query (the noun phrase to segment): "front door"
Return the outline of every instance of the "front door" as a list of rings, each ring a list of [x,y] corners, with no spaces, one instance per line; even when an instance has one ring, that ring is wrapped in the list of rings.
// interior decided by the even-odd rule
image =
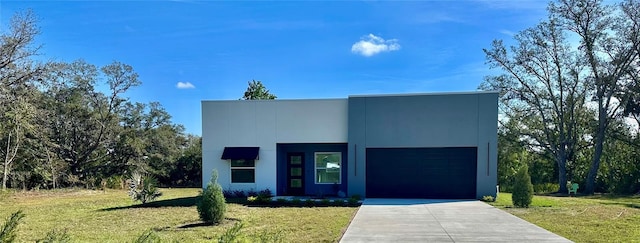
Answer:
[[[304,153],[287,153],[287,163],[288,167],[287,178],[287,191],[289,195],[304,195]]]

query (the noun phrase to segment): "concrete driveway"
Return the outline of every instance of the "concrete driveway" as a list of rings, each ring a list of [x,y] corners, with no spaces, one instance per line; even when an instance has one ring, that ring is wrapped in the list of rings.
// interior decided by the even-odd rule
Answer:
[[[470,200],[441,200],[419,199],[366,199],[347,229],[340,242],[348,243],[355,242],[572,242],[564,238],[501,210],[480,201]]]

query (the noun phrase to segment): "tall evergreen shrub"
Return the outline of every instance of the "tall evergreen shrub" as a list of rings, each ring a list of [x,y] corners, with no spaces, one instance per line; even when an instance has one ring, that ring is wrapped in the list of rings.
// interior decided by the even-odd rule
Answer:
[[[210,181],[205,189],[201,192],[201,198],[197,205],[197,209],[201,220],[210,223],[219,223],[224,217],[226,209],[226,204],[222,188],[217,182],[218,174],[217,170],[214,169],[212,172],[212,176]]]
[[[518,171],[515,176],[514,181],[512,196],[512,201],[515,207],[529,207],[532,201],[534,191],[527,165],[523,165]]]

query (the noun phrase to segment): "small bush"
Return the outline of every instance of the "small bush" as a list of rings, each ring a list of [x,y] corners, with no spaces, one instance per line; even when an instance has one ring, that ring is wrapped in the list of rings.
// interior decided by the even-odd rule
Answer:
[[[528,171],[528,167],[525,165],[519,169],[515,176],[513,188],[512,199],[514,206],[519,207],[529,207],[532,201],[533,195],[533,186],[531,183],[531,179]]]
[[[340,199],[335,199],[337,200],[333,200],[332,203],[333,206],[343,206],[345,201]]]
[[[240,190],[234,190],[233,193],[236,198],[245,198],[247,195],[244,191]]]
[[[256,192],[256,191],[252,189],[246,192],[246,196],[252,196],[256,197],[258,196],[258,192]]]
[[[202,191],[201,195],[200,200],[197,204],[197,209],[201,220],[210,223],[217,223],[221,221],[224,217],[226,209],[226,204],[224,196],[222,190],[221,186],[217,182],[218,174],[217,170],[213,169],[212,174],[211,181],[208,183],[206,188]]]
[[[324,199],[320,201],[320,204],[323,205],[327,206],[331,205],[331,200],[329,199]]]
[[[140,235],[132,242],[136,243],[158,243],[162,242],[161,238],[152,230],[150,229],[145,231]]]
[[[242,222],[237,222],[239,223],[235,223],[232,227],[227,230],[218,238],[218,243],[223,243],[242,242],[242,236],[240,232],[240,231],[244,226]]]
[[[291,200],[291,203],[294,205],[302,205],[302,203],[301,199],[297,198],[295,198]]]
[[[315,206],[315,201],[312,199],[308,199],[304,202],[305,206],[311,207]]]
[[[223,190],[223,196],[228,199],[230,198],[234,198],[234,196],[233,191],[229,190]]]
[[[149,175],[144,175],[140,173],[136,172],[132,175],[129,191],[129,195],[134,201],[139,201],[143,204],[154,200],[163,194],[158,190],[157,185],[157,180],[153,176]]]
[[[258,192],[258,196],[267,197],[272,197],[273,195],[269,188],[262,190]]]
[[[358,201],[362,199],[362,196],[358,194],[355,194],[351,196],[350,199],[356,199],[354,200]]]
[[[0,242],[5,243],[15,242],[14,241],[17,235],[17,228],[19,224],[21,219],[25,216],[23,212],[20,210],[11,215],[10,217],[6,219],[4,223],[0,229]]]
[[[537,194],[551,193],[558,192],[559,190],[559,186],[558,184],[550,183],[545,183],[543,184],[539,184],[533,185],[534,191]]]
[[[248,197],[247,198],[247,204],[257,204],[258,202],[258,197],[256,196],[250,196]]]
[[[495,200],[495,198],[493,196],[487,195],[482,197],[482,201],[487,202],[494,202]]]
[[[36,241],[38,243],[66,243],[71,242],[71,238],[66,229],[62,230],[58,230],[54,229],[50,231],[49,231],[44,238]]]
[[[357,206],[359,203],[359,199],[355,198],[356,197],[352,197],[350,198],[349,198],[347,202],[349,204],[347,205],[353,206]]]
[[[123,176],[115,175],[117,176],[112,176],[106,179],[105,186],[106,188],[113,189],[126,189],[124,188],[123,187],[123,180],[124,180]]]
[[[287,199],[283,198],[278,198],[277,201],[279,204],[287,204],[289,201]]]

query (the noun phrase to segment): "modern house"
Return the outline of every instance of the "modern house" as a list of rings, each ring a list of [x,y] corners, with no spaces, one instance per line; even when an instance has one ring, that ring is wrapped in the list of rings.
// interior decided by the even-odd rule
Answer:
[[[278,195],[336,195],[340,191],[350,195],[360,195],[366,197],[472,199],[487,195],[496,196],[497,170],[497,144],[498,92],[476,92],[382,95],[356,95],[341,99],[265,100],[249,100],[202,101],[203,179],[205,185],[210,179],[212,170],[216,168],[219,174],[218,182],[227,190],[258,190],[269,189]]]

